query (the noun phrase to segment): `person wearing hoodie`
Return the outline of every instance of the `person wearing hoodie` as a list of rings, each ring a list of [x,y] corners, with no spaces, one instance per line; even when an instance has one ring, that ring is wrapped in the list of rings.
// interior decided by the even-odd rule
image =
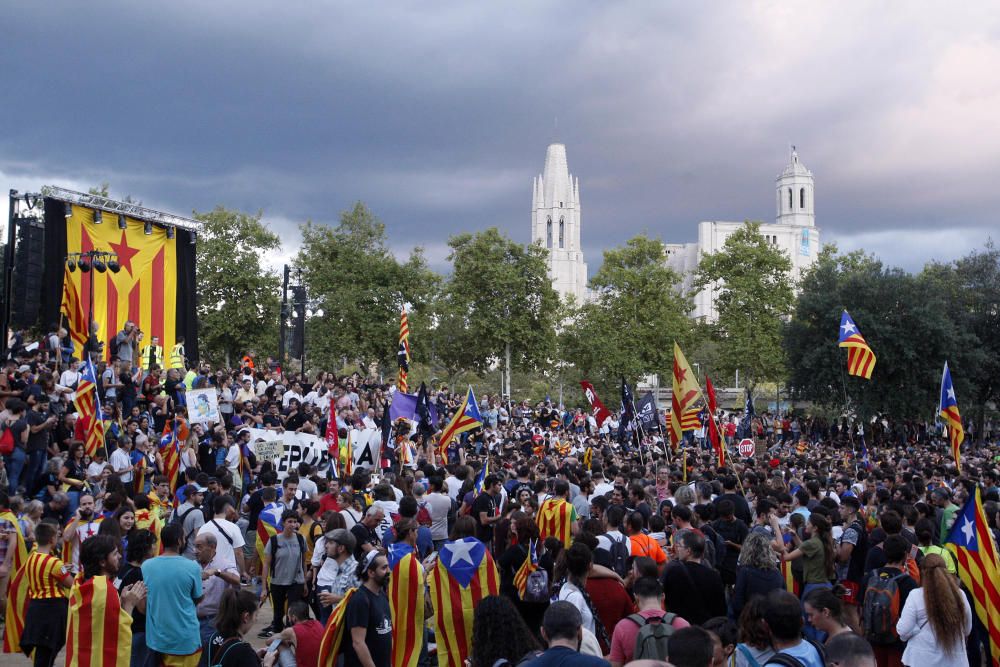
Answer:
[[[745,604],[755,595],[766,595],[773,590],[784,589],[784,580],[778,568],[777,562],[770,545],[770,539],[764,533],[750,533],[744,542],[739,556],[736,582],[733,591],[732,602],[734,617],[738,619]]]

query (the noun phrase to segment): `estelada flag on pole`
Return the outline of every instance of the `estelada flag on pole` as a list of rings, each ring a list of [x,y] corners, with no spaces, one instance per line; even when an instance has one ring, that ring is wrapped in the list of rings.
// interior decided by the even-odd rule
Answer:
[[[67,265],[64,271],[61,307],[61,312],[65,317],[67,330],[76,347],[76,356],[82,360],[84,347],[88,336],[87,317],[80,300],[80,296]]]
[[[839,330],[839,347],[848,349],[848,355],[847,370],[850,375],[861,377],[865,379],[870,379],[876,362],[876,356],[858,329],[848,312],[844,309]]]
[[[519,598],[523,600],[526,592],[528,579],[531,574],[538,570],[539,564],[537,553],[537,540],[530,540],[525,559],[515,574],[514,581],[514,585],[517,590]]]
[[[9,509],[0,513],[0,519],[9,522],[13,527],[16,534],[16,541],[9,571],[11,575],[7,588],[6,618],[3,641],[3,653],[20,653],[20,638],[24,628],[28,599],[28,581],[23,569],[28,557],[25,539],[21,530],[18,518]]]
[[[168,420],[165,425],[163,433],[160,439],[158,447],[163,463],[164,468],[163,473],[169,480],[171,492],[175,493],[176,491],[180,460],[179,453],[178,435],[175,431],[175,427],[174,420]]]
[[[331,461],[334,467],[334,478],[340,479],[340,447],[336,416],[336,398],[331,398],[330,402],[325,435],[325,439]]]
[[[132,633],[131,629],[132,617],[121,608],[119,594],[107,577],[103,575],[84,580],[78,578],[70,594],[66,649],[66,666],[71,667],[128,667],[131,656]]]
[[[1000,590],[1000,567],[997,549],[981,500],[978,486],[956,518],[944,545],[955,556],[959,576],[962,582],[971,593],[974,601],[974,611],[989,633],[990,651],[995,665],[1000,654]]]
[[[345,628],[345,617],[348,604],[357,589],[351,587],[331,613],[324,630],[319,647],[319,667],[335,667],[340,654]]]
[[[462,667],[471,650],[474,611],[479,602],[487,596],[499,594],[499,575],[493,559],[483,543],[473,537],[446,543],[441,549],[435,565],[428,575],[434,615],[435,634],[437,641],[439,667]]]
[[[96,372],[91,360],[88,356],[80,368],[80,376],[74,400],[83,428],[86,455],[93,457],[99,448],[105,446],[105,429],[99,397],[97,391],[97,381]]]
[[[668,424],[668,429],[671,445],[676,448],[683,438],[683,431],[682,420],[685,413],[701,396],[701,391],[692,371],[678,344],[674,342],[674,357],[672,377],[672,407]]]
[[[423,644],[425,624],[425,579],[423,567],[417,555],[408,543],[394,543],[388,547],[388,561],[391,573],[388,592],[392,621],[393,640],[392,645],[392,667],[416,667]]]
[[[447,449],[448,445],[457,435],[483,426],[483,421],[476,398],[470,385],[467,393],[452,419],[445,428],[438,444],[441,459],[444,464],[448,464]]]
[[[961,474],[960,447],[964,439],[964,429],[948,364],[946,360],[942,377],[939,406],[939,414],[947,424],[949,439],[958,472]]]

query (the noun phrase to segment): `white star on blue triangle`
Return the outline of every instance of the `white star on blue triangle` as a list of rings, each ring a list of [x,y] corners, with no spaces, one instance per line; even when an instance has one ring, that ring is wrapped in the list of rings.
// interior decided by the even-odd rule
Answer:
[[[439,558],[452,577],[463,587],[467,587],[476,574],[485,555],[485,545],[475,538],[468,537],[461,540],[447,543],[442,547]]]

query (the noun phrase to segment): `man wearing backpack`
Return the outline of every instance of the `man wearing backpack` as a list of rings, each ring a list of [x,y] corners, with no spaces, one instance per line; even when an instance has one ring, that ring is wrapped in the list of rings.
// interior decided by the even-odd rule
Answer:
[[[837,547],[836,558],[838,565],[838,577],[842,586],[848,591],[843,598],[845,620],[850,627],[857,628],[860,622],[859,613],[862,592],[861,587],[864,580],[864,568],[868,551],[868,532],[859,515],[861,504],[857,496],[844,496],[841,500],[840,509],[844,530]]]
[[[257,635],[262,638],[267,638],[284,630],[284,617],[287,604],[304,598],[306,593],[305,577],[306,555],[305,539],[298,531],[301,524],[301,519],[295,510],[287,509],[281,514],[282,531],[271,538],[265,547],[262,572],[269,574],[264,579],[265,584],[261,592],[261,605],[270,595],[273,609],[273,619],[271,625]]]
[[[664,596],[662,586],[654,577],[646,576],[636,580],[633,589],[639,611],[621,620],[614,628],[609,659],[613,667],[620,667],[633,660],[643,659],[668,660],[667,641],[675,630],[689,626],[688,622],[675,614],[663,612]]]
[[[179,524],[182,528],[185,541],[185,546],[182,555],[192,560],[196,560],[195,545],[195,539],[204,523],[204,515],[200,508],[206,488],[196,484],[190,484],[185,489],[185,501],[175,510],[170,522]]]
[[[794,595],[786,591],[777,590],[770,593],[766,599],[763,620],[776,653],[764,665],[778,665],[782,667],[825,667],[825,658],[821,645],[802,637],[803,617],[801,602]]]
[[[594,562],[614,570],[620,577],[625,577],[627,573],[627,565],[631,552],[631,541],[620,530],[626,512],[623,506],[619,505],[609,506],[604,514],[607,530],[604,534],[598,536],[598,546],[594,553]]]
[[[918,587],[918,583],[910,576],[905,568],[910,546],[907,540],[900,535],[889,535],[882,546],[886,561],[885,566],[873,570],[868,580],[862,608],[862,627],[865,637],[872,645],[878,667],[901,667],[904,644],[899,638],[896,628],[900,613],[910,592]]]

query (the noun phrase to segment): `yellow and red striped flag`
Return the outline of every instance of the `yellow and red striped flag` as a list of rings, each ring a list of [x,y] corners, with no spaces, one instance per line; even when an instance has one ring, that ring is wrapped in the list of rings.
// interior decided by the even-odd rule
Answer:
[[[399,340],[397,356],[399,368],[398,377],[398,389],[405,394],[408,390],[408,374],[410,357],[409,334],[409,330],[407,313],[404,307],[401,314]]]
[[[691,406],[685,410],[681,418],[681,425],[682,431],[693,431],[701,428],[702,424],[700,418],[701,408],[697,406]]]
[[[972,594],[975,613],[989,633],[990,653],[996,666],[1000,652],[1000,567],[997,549],[981,500],[979,487],[968,500],[960,513],[956,515],[955,521],[944,544],[955,557],[961,581]]]
[[[131,629],[132,617],[121,608],[120,598],[111,581],[104,575],[84,580],[78,578],[70,594],[66,649],[66,667],[128,667],[131,656],[132,633]]]
[[[179,446],[181,426],[184,423],[179,420],[168,420],[165,425],[164,430],[159,442],[159,450],[163,463],[163,474],[169,479],[171,492],[175,494],[178,481],[180,460]],[[177,428],[175,432],[175,421]]]
[[[425,579],[423,567],[411,545],[404,543],[394,543],[388,547],[388,559],[391,573],[388,592],[392,621],[393,638],[392,647],[392,667],[416,667],[423,644],[425,624]]]
[[[354,466],[353,453],[352,431],[349,427],[346,442],[342,447],[340,456],[341,460],[340,468],[344,479],[348,479],[353,473]]]
[[[529,576],[534,572],[538,570],[539,565],[537,553],[537,540],[531,540],[528,546],[528,550],[524,561],[515,574],[514,580],[514,584],[520,599],[524,599]]]
[[[439,667],[461,667],[470,654],[474,611],[479,602],[487,596],[499,594],[499,575],[493,559],[483,543],[471,537],[444,544],[429,576],[430,591],[434,613],[435,636],[437,641]]]
[[[592,469],[593,447],[592,446],[588,446],[585,451],[583,458],[583,463],[586,469],[589,471]]]
[[[163,526],[163,522],[155,510],[145,509],[140,509],[135,512],[135,525],[136,529],[145,529],[150,531],[157,539],[158,544],[160,540],[160,532]]]
[[[269,512],[262,512],[258,518],[256,533],[256,551],[261,564],[264,562],[265,550],[270,539],[281,532],[281,526],[275,523]],[[269,573],[265,573],[269,577]]]
[[[74,400],[80,418],[83,422],[85,449],[88,456],[93,457],[99,448],[105,445],[104,439],[105,431],[97,389],[96,371],[91,360],[87,357],[80,367],[80,376]]]
[[[719,468],[725,465],[725,448],[722,443],[722,440],[716,416],[717,414],[717,402],[714,387],[711,381],[710,377],[706,376],[706,397],[708,416],[708,438],[713,448],[717,452]]]
[[[572,543],[572,525],[577,519],[576,511],[573,505],[561,497],[546,499],[539,508],[536,519],[542,542],[549,536],[554,536],[562,542],[565,548],[569,548]]]
[[[24,537],[17,516],[8,509],[0,513],[0,520],[11,523],[16,534],[16,541],[9,571],[11,575],[7,587],[6,620],[4,629],[3,648],[3,653],[20,653],[20,638],[24,628],[28,599],[28,584],[27,577],[23,570],[28,558],[28,554]]]
[[[688,410],[702,395],[697,381],[690,367],[679,346],[675,341],[672,380],[672,403],[668,428],[671,445],[676,448],[683,438],[684,429],[682,423],[683,417]]]
[[[88,336],[87,318],[81,303],[80,296],[67,265],[64,271],[61,313],[66,317],[66,327],[71,339],[76,347],[78,358],[83,358],[83,352]]]
[[[351,587],[333,610],[326,624],[319,648],[319,667],[336,667],[339,656],[345,629],[345,618],[347,607],[352,596],[356,593],[357,589]]]
[[[800,595],[800,587],[793,574],[792,565],[791,561],[782,560],[780,564],[781,568],[781,572],[786,591],[793,594],[798,598]]]
[[[958,472],[961,474],[960,447],[964,439],[964,429],[949,368],[946,360],[944,367],[941,386],[939,409],[939,414],[946,420],[950,443]]]
[[[850,375],[861,377],[865,379],[870,379],[876,362],[876,356],[858,329],[848,312],[844,309],[839,332],[839,347],[848,349],[848,357],[847,370]]]
[[[460,434],[483,426],[483,419],[480,413],[478,403],[470,385],[467,393],[452,419],[445,428],[439,442],[438,446],[444,453],[452,439]],[[446,455],[442,455],[442,460],[447,463]]]

